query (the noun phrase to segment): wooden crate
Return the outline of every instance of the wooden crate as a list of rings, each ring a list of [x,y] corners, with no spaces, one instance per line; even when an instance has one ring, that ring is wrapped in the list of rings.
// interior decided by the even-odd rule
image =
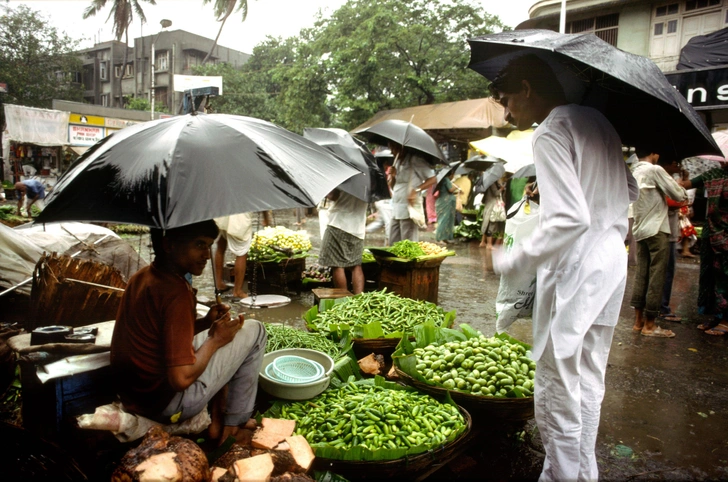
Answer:
[[[263,291],[284,293],[290,289],[299,293],[302,291],[302,275],[305,268],[305,258],[295,258],[277,262],[270,262],[260,263],[248,261],[246,269],[246,279],[248,282],[249,290],[253,290],[254,280],[257,284],[257,293]]]
[[[380,290],[385,288],[403,297],[437,303],[439,287],[439,269],[444,258],[430,259],[426,261],[406,263],[376,257],[380,267],[378,286]]]

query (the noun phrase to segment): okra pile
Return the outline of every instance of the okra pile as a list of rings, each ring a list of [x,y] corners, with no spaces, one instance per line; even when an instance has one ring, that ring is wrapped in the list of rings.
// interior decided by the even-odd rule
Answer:
[[[330,356],[333,360],[337,360],[343,353],[344,348],[337,343],[318,333],[307,332],[283,325],[276,324],[264,323],[267,334],[267,338],[266,353],[282,349],[295,348],[302,348],[315,350],[325,353]]]
[[[389,449],[409,449],[419,446],[433,448],[451,441],[465,429],[465,419],[455,405],[441,403],[428,395],[416,391],[390,389],[375,385],[363,385],[349,382],[336,389],[331,389],[311,400],[287,404],[282,407],[280,418],[296,420],[295,434],[304,436],[310,444],[320,444],[346,450],[356,446],[362,446],[370,450]]]
[[[347,324],[351,326],[361,326],[376,321],[381,323],[382,329],[385,334],[409,331],[414,327],[428,320],[434,322],[436,326],[443,326],[445,315],[443,310],[433,303],[405,298],[393,293],[389,293],[385,290],[366,292],[350,297],[344,302],[335,304],[331,308],[319,313],[313,322],[319,332],[328,332],[331,324]]]
[[[429,345],[423,348],[415,348],[414,353],[417,358],[417,369],[424,378],[433,384],[452,390],[456,390],[474,395],[503,398],[509,396],[517,396],[513,390],[517,389],[523,396],[532,396],[536,364],[526,356],[526,348],[519,344],[506,341],[496,338],[474,337],[465,341],[449,342],[439,345]]]

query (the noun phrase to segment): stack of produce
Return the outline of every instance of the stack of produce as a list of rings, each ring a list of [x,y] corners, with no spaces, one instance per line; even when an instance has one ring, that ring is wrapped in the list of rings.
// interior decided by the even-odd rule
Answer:
[[[420,247],[426,255],[443,255],[448,252],[448,249],[442,246],[440,246],[434,243],[423,241],[419,241],[418,243]]]
[[[288,403],[278,402],[270,411],[281,418],[296,420],[295,434],[304,435],[318,457],[343,460],[392,460],[421,453],[445,445],[454,440],[467,429],[467,425],[464,417],[455,404],[451,402],[441,403],[430,396],[377,377],[373,380],[350,381],[337,388],[330,389],[310,401]]]
[[[305,269],[302,274],[302,279],[321,283],[327,283],[332,281],[331,272],[331,268],[322,266],[317,264],[313,264]]]
[[[427,381],[450,390],[456,390],[474,395],[505,397],[516,388],[525,396],[531,396],[533,392],[533,383],[536,365],[534,361],[525,356],[526,352],[524,346],[495,338],[475,337],[464,341],[448,342],[442,345],[429,345],[424,348],[417,348],[413,351],[417,357],[417,368]]]
[[[375,262],[376,260],[374,256],[369,250],[365,249],[362,254],[362,264],[371,262]]]
[[[391,252],[394,256],[405,259],[413,259],[425,255],[426,253],[418,243],[408,240],[402,240],[395,243],[389,248],[389,252]]]
[[[320,333],[311,332],[307,332],[283,325],[276,324],[264,323],[268,337],[267,338],[266,353],[278,350],[292,348],[302,348],[314,350],[327,354],[334,360],[338,359],[348,351],[351,345],[350,343],[342,342],[335,342]]]
[[[306,231],[294,231],[281,226],[276,227],[267,227],[255,233],[252,240],[248,258],[251,261],[262,262],[279,262],[284,259],[289,258],[305,257],[308,251],[313,247]]]
[[[451,326],[455,317],[455,311],[445,313],[442,309],[433,303],[401,297],[384,289],[380,291],[373,291],[335,300],[324,300],[324,310],[319,312],[318,307],[313,307],[303,316],[309,329],[323,333],[351,331],[353,338],[401,337],[404,332],[411,331],[416,326],[429,321],[436,326],[447,327]]]

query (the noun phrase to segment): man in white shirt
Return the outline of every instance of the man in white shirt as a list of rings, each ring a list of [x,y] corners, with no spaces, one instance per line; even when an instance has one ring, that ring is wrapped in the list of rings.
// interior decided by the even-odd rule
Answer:
[[[646,336],[671,338],[675,336],[674,332],[657,326],[655,320],[659,314],[662,301],[662,296],[670,253],[670,229],[666,196],[675,201],[681,202],[687,200],[687,192],[661,166],[657,165],[660,155],[648,150],[637,148],[636,153],[639,159],[632,167],[632,172],[639,185],[640,191],[639,197],[633,206],[634,219],[633,234],[637,244],[637,259],[638,263],[631,302],[631,306],[635,307],[635,322],[632,330]]]
[[[532,142],[541,203],[539,225],[527,241],[510,252],[494,251],[493,264],[495,271],[510,277],[537,277],[533,316],[533,339],[532,356],[537,362],[535,385],[535,416],[546,453],[541,480],[598,480],[598,469],[594,451],[604,390],[604,379],[609,351],[626,284],[627,263],[624,242],[627,231],[627,212],[629,203],[637,198],[637,186],[623,159],[620,139],[610,122],[596,109],[567,103],[563,89],[548,64],[534,54],[514,58],[493,80],[490,90],[505,108],[506,119],[523,131],[538,123]]]
[[[332,268],[332,277],[335,288],[348,289],[346,270],[351,269],[352,293],[357,294],[363,292],[365,279],[361,265],[366,226],[366,213],[368,204],[352,195],[335,188],[326,198],[334,202],[328,210],[328,224],[322,242],[319,264]]]

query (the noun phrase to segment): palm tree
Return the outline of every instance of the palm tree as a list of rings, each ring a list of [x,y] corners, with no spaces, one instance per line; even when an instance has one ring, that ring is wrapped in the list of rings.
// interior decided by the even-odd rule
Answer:
[[[133,21],[133,14],[136,13],[142,23],[146,23],[146,18],[142,8],[138,0],[112,0],[109,15],[106,22],[113,17],[113,30],[116,41],[120,41],[124,35],[124,52],[123,63],[118,77],[119,99],[118,106],[122,107],[122,80],[127,62],[128,58],[128,29]],[[83,19],[87,19],[99,13],[107,4],[107,0],[92,0],[91,4],[84,12]],[[156,5],[156,0],[142,0],[152,5]]]
[[[244,22],[246,19],[248,11],[248,0],[214,0],[214,13],[218,21],[221,22],[221,26],[209,52],[203,60],[202,64],[204,65],[212,55],[212,53],[217,45],[221,32],[227,19],[235,10],[236,3],[238,6],[236,11],[242,11],[242,21]],[[203,5],[210,3],[213,0],[203,0]]]

